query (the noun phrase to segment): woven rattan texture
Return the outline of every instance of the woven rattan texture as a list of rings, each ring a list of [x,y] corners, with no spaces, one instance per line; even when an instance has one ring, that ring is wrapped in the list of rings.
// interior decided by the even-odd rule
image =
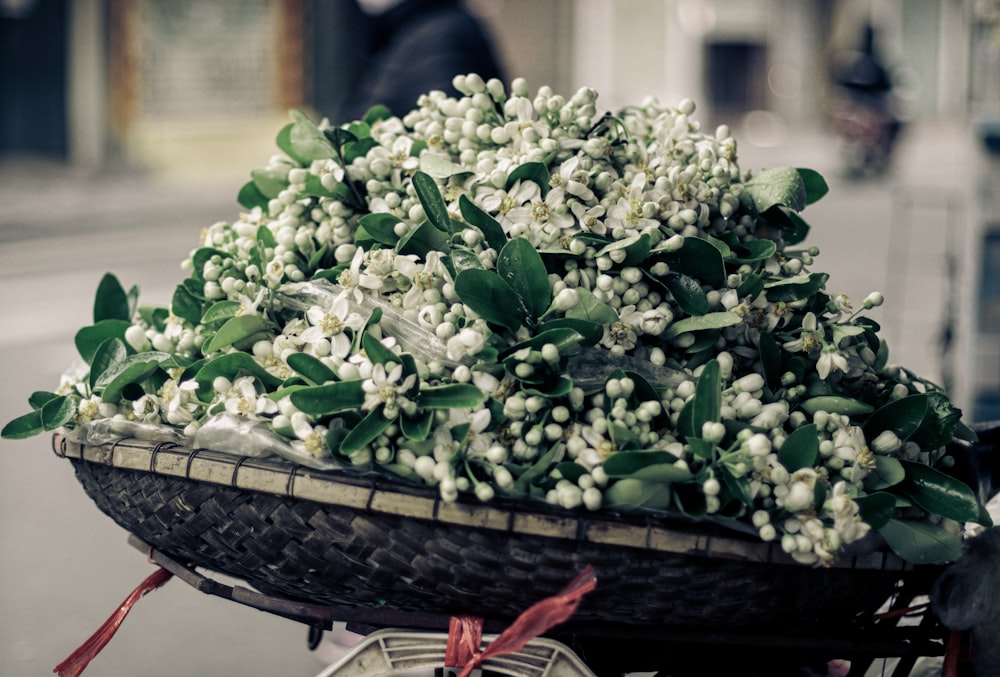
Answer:
[[[574,619],[619,624],[790,629],[843,624],[856,614],[873,612],[889,597],[903,573],[874,570],[822,569],[668,553],[565,539],[492,531],[318,503],[73,459],[78,479],[99,508],[127,530],[163,552],[196,565],[242,579],[264,593],[320,604],[391,608],[404,611],[475,614],[489,618],[510,619],[541,598],[557,592],[587,564],[594,566],[598,588],[586,597]]]

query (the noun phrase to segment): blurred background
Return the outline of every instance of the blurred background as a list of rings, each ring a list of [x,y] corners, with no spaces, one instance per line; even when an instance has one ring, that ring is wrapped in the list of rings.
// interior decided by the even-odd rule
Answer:
[[[652,96],[669,105],[690,97],[706,130],[724,122],[734,128],[743,170],[789,165],[814,168],[827,178],[832,192],[803,214],[813,228],[807,242],[821,249],[813,270],[831,273],[828,288],[860,302],[871,290],[884,292],[887,304],[874,314],[891,346],[891,359],[945,386],[971,422],[1000,418],[1000,14],[1000,0],[477,0],[466,3],[467,11],[486,29],[506,74],[569,95],[584,84],[600,91],[599,106],[610,111]],[[0,345],[5,373],[0,398],[0,423],[26,412],[30,392],[54,387],[74,357],[72,334],[90,321],[94,290],[105,271],[114,271],[126,286],[139,285],[144,302],[166,304],[184,274],[178,264],[197,244],[201,228],[238,215],[237,191],[276,149],[272,140],[293,107],[339,121],[372,63],[369,56],[378,35],[366,29],[381,3],[364,11],[352,0],[0,0]],[[153,568],[81,492],[68,463],[53,456],[46,438],[0,444],[0,675],[42,675],[82,642]],[[141,602],[88,675],[312,675],[323,663],[306,649],[306,627],[204,595],[175,580]]]

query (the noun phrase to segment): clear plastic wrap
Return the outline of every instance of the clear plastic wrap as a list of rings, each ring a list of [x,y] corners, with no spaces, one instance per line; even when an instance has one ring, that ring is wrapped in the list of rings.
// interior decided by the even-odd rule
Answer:
[[[365,294],[360,296],[360,302],[355,295],[347,294],[346,298],[352,311],[366,316],[376,309],[381,311],[380,326],[385,334],[393,337],[401,348],[426,364],[435,361],[452,368],[462,364],[471,365],[476,361],[472,357],[459,361],[449,358],[446,344],[434,333],[406,316],[402,311],[380,296]],[[331,307],[335,299],[346,292],[342,286],[323,279],[309,281],[283,284],[277,291],[276,297],[284,309],[306,312],[311,306]]]
[[[186,439],[181,430],[175,427],[167,425],[133,421],[122,418],[104,418],[91,421],[81,426],[64,431],[66,438],[73,442],[89,445],[100,445],[112,442],[124,438],[133,438],[158,442],[170,442],[182,445],[186,443]]]
[[[249,420],[229,413],[220,413],[210,418],[199,428],[194,437],[194,446],[239,456],[259,458],[276,455],[290,461],[315,469],[326,470],[341,467],[337,462],[329,459],[322,459],[296,449],[280,436],[270,430],[266,422]]]

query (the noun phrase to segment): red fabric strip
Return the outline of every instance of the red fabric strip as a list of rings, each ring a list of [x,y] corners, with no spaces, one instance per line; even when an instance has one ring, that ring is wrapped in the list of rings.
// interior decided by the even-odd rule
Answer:
[[[463,615],[451,617],[444,661],[444,666],[455,668],[465,666],[479,650],[482,640],[482,634],[483,618]]]
[[[173,575],[164,568],[159,568],[136,587],[103,624],[99,627],[97,631],[53,670],[60,677],[78,677],[111,639],[114,635],[136,602],[147,593],[158,588],[168,581]]]
[[[569,585],[556,595],[542,600],[525,611],[483,651],[479,653],[477,643],[475,652],[464,665],[459,677],[467,677],[478,666],[491,657],[513,653],[519,650],[533,639],[543,634],[553,627],[568,620],[575,612],[581,600],[582,596],[596,587],[596,578],[589,564]]]

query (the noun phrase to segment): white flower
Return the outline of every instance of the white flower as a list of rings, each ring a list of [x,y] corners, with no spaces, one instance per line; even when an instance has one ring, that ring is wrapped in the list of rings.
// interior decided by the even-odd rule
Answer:
[[[157,424],[161,422],[160,414],[161,404],[158,397],[152,394],[146,394],[133,401],[131,415],[128,417],[133,420],[145,423],[152,423]]]
[[[328,430],[324,425],[314,425],[303,412],[293,412],[290,417],[291,428],[297,439],[291,440],[289,444],[297,451],[314,457],[323,457],[329,455],[326,439]]]
[[[306,318],[311,326],[303,331],[300,337],[303,343],[311,347],[310,353],[320,357],[328,355],[345,359],[349,353],[351,346],[351,338],[347,335],[346,330],[359,331],[365,320],[358,314],[351,311],[346,293],[342,293],[333,300],[329,308],[313,305],[306,312]]]
[[[197,399],[196,394],[198,387],[198,382],[192,379],[179,383],[173,379],[168,379],[161,387],[159,393],[165,409],[165,419],[172,425],[186,425],[194,421],[194,415],[201,406]]]
[[[816,316],[813,312],[807,312],[803,318],[800,336],[798,339],[784,343],[783,346],[786,351],[793,352],[800,352],[813,353],[821,349],[823,345],[823,332],[822,328],[818,327],[818,322]]]
[[[832,371],[846,372],[849,368],[847,357],[842,353],[831,347],[824,349],[817,361],[816,368],[817,372],[821,379],[826,380]]]
[[[380,363],[373,366],[371,377],[366,379],[362,383],[362,388],[365,393],[365,399],[362,405],[362,410],[369,411],[381,405],[386,418],[394,418],[402,411],[410,416],[416,412],[416,404],[405,396],[416,383],[417,377],[414,373],[403,378],[403,365],[389,362],[387,371],[386,365]]]
[[[643,200],[646,182],[646,176],[645,172],[638,172],[634,178],[627,196],[620,197],[615,205],[608,210],[606,225],[621,238],[634,236],[647,231],[659,230],[660,223],[644,211],[645,200]],[[621,229],[618,233],[615,229]]]
[[[455,361],[460,362],[465,359],[476,355],[485,347],[486,337],[482,332],[470,327],[465,327],[447,341],[446,346],[446,350],[448,358]]]
[[[277,413],[277,404],[271,399],[265,395],[258,393],[254,378],[247,376],[237,378],[227,392],[222,393],[223,403],[226,411],[252,420],[260,419]]]

